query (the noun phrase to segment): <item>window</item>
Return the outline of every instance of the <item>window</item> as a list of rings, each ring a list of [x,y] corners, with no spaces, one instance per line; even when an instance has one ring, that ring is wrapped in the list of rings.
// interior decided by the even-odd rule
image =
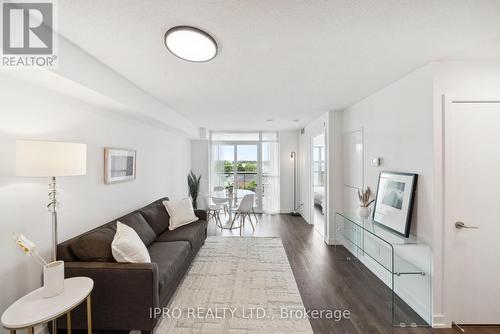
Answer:
[[[313,186],[324,186],[325,184],[326,169],[325,150],[325,146],[313,146]]]
[[[211,160],[210,187],[222,186],[226,188],[241,189],[252,191],[256,196],[256,209],[260,211],[279,212],[279,145],[277,132],[211,132],[210,136],[211,144]]]

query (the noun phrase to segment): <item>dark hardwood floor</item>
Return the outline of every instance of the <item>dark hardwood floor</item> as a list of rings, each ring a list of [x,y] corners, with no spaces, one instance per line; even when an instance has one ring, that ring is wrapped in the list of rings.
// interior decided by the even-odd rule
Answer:
[[[360,333],[364,334],[381,333],[397,333],[418,334],[437,333],[446,334],[459,333],[454,329],[435,330],[430,328],[395,328],[391,326],[391,296],[390,289],[362,264],[358,262],[339,261],[335,259],[346,255],[347,250],[342,247],[335,247],[326,245],[319,234],[312,226],[306,223],[304,219],[287,215],[258,215],[259,222],[254,233],[249,223],[244,231],[243,236],[274,237],[281,237],[285,249],[305,307],[309,310],[349,310],[352,317],[337,322],[331,319],[309,319],[313,330],[317,334],[342,333]],[[212,220],[208,228],[208,235],[239,236],[239,230],[220,230]],[[474,327],[467,327],[466,334],[487,334],[500,333],[500,328]],[[405,308],[405,304],[401,302],[400,312],[413,312]]]

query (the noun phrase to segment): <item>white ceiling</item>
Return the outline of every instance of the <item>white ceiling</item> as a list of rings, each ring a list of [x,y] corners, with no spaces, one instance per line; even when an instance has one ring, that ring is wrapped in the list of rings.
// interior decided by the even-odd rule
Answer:
[[[282,129],[299,127],[325,111],[343,108],[367,96],[430,61],[449,59],[485,59],[500,58],[500,1],[492,0],[358,0],[302,1],[264,0],[260,1],[144,0],[58,0],[59,31],[71,41],[167,105],[202,127],[213,129]],[[212,62],[198,64],[182,61],[168,52],[163,41],[165,31],[176,25],[192,25],[210,32],[220,45],[220,53]]]

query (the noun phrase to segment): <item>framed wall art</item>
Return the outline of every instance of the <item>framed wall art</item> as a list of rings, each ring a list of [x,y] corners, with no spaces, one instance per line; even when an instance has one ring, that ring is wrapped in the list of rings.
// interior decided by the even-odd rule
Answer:
[[[104,183],[107,184],[129,181],[134,180],[136,176],[136,151],[134,150],[113,148],[104,148]]]
[[[379,176],[375,206],[373,216],[374,221],[406,237],[409,237],[412,214],[414,202],[414,198],[418,175],[410,173],[388,172],[381,172]]]

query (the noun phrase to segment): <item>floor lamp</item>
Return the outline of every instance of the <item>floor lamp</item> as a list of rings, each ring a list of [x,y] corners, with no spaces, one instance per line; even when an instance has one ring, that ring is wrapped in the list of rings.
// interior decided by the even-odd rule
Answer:
[[[294,211],[290,212],[290,215],[295,216],[300,216],[300,214],[297,210],[296,192],[297,174],[297,157],[296,152],[291,152],[290,160],[291,159],[293,163],[293,210]]]
[[[16,142],[16,175],[26,177],[45,177],[50,178],[48,198],[49,196],[49,202],[46,208],[52,213],[52,248],[51,257],[52,261],[57,260],[57,190],[56,177],[63,176],[86,175],[86,144],[42,141],[32,141],[20,140]]]
[[[16,175],[26,177],[45,177],[50,178],[48,198],[49,196],[49,202],[46,208],[51,212],[52,218],[52,233],[51,260],[56,262],[57,258],[58,231],[57,212],[57,188],[56,177],[63,176],[86,175],[86,144],[40,141],[32,141],[20,140],[16,142]],[[57,334],[57,324],[55,320],[51,322],[53,334]]]

